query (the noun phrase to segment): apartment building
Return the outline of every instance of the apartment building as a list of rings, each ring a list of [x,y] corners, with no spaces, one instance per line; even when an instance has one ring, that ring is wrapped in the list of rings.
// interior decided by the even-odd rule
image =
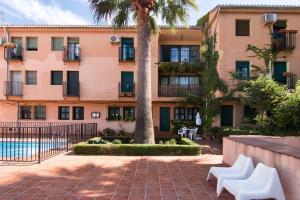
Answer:
[[[294,88],[297,80],[300,76],[300,48],[297,44],[300,38],[300,33],[296,34],[300,28],[300,7],[294,6],[274,6],[254,5],[250,6],[238,5],[219,5],[208,13],[209,34],[212,35],[216,33],[216,37],[217,41],[216,48],[219,52],[220,56],[217,68],[221,78],[226,81],[227,85],[231,87],[237,83],[233,81],[230,72],[235,72],[247,80],[255,70],[252,65],[264,67],[264,60],[253,56],[253,52],[245,52],[248,44],[254,45],[260,48],[264,47],[268,48],[272,45],[273,50],[280,50],[277,60],[272,68],[273,78],[278,82],[285,85],[290,89]],[[226,101],[221,109],[221,115],[214,125],[229,126],[241,126],[247,122],[246,118],[253,114],[253,110],[247,106],[243,106],[241,102],[234,98],[230,101]]]
[[[102,26],[42,25],[12,25],[6,27],[10,42],[15,44],[11,47],[0,46],[0,61],[0,90],[4,92],[0,94],[0,121],[30,121],[67,122],[97,122],[100,130],[107,128],[118,130],[133,131],[135,123],[135,111],[136,97],[135,92],[137,67],[136,56],[138,51],[136,29],[132,27],[117,29]],[[172,30],[162,27],[159,35],[152,38],[151,45],[152,79],[152,93],[154,126],[156,131],[167,132],[171,130],[171,121],[176,118],[194,120],[198,109],[192,108],[184,110],[176,107],[176,100],[187,93],[200,94],[200,77],[198,73],[184,72],[173,73],[162,70],[162,63],[176,64],[183,63],[188,65],[200,60],[199,50],[203,35],[202,31],[199,27],[179,28]]]

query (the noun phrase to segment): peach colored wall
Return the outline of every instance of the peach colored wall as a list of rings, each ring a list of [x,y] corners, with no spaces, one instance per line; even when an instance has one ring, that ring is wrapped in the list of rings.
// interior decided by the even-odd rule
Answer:
[[[269,150],[240,143],[231,140],[227,138],[223,138],[223,161],[228,164],[232,165],[237,158],[239,154],[243,154],[252,158],[255,164],[260,162],[272,167],[276,168],[280,177],[287,200],[298,200],[300,195],[299,186],[300,188],[300,175],[299,171],[300,167],[300,159],[295,157],[282,154],[274,152]],[[298,142],[300,142],[300,138],[297,138]],[[275,143],[277,139],[273,139]]]
[[[271,40],[270,32],[268,26],[264,26],[264,13],[272,11],[267,10],[254,11],[248,10],[221,10],[219,16],[218,43],[217,47],[220,54],[220,57],[218,65],[218,69],[220,76],[230,84],[232,84],[230,77],[228,72],[235,71],[235,61],[250,61],[250,64],[252,64],[260,66],[264,66],[263,61],[256,58],[250,58],[249,56],[254,54],[245,52],[247,45],[250,44],[263,48],[265,45],[270,44]],[[300,69],[298,66],[298,62],[300,58],[300,46],[296,44],[296,47],[291,54],[285,54],[286,58],[279,58],[278,60],[288,62],[288,71],[295,73],[300,77]],[[300,12],[289,12],[273,11],[278,14],[278,19],[282,19],[287,20],[287,29],[292,30],[300,30],[300,26],[299,22]],[[250,19],[250,36],[235,36],[235,19]],[[297,41],[300,41],[300,32],[297,35]],[[285,55],[283,54],[278,56],[281,57]]]
[[[23,85],[23,98],[10,97],[7,101],[2,93],[5,70],[3,57],[0,57],[0,121],[17,121],[17,101],[22,105],[29,105],[31,106],[39,104],[46,105],[47,113],[47,121],[58,121],[58,106],[66,105],[67,106],[80,105],[85,107],[85,118],[84,122],[97,122],[100,129],[109,128],[118,129],[124,129],[128,131],[134,131],[134,122],[114,122],[106,120],[108,106],[114,106],[134,105],[136,100],[135,97],[119,97],[118,92],[118,84],[121,80],[121,71],[133,71],[135,84],[137,79],[137,62],[119,62],[119,44],[111,44],[109,39],[112,35],[116,35],[120,37],[133,37],[136,52],[137,48],[136,30],[128,28],[121,31],[104,28],[7,28],[11,37],[23,37],[24,60],[21,62],[9,62],[9,70],[16,70],[22,72],[22,81],[25,82],[25,70],[37,70],[37,85]],[[200,45],[202,34],[200,30],[182,29],[175,31],[162,30],[161,35],[153,37],[151,43],[152,83],[152,93],[154,126],[159,128],[159,111],[160,101],[162,104],[170,107],[175,105],[167,103],[178,98],[158,97],[158,78],[159,46],[162,44],[171,44],[176,45],[185,44],[190,45],[195,44]],[[62,85],[51,85],[51,70],[58,70],[64,72],[64,81],[67,81],[67,71],[79,71],[80,91],[80,99],[74,98],[62,98]],[[63,51],[51,51],[51,37],[63,37],[65,47],[67,44],[67,37],[79,37],[79,41],[81,50],[81,59],[80,63],[69,63],[63,61]],[[26,37],[38,37],[38,51],[26,51]],[[101,113],[101,119],[91,119],[90,116],[92,111],[96,111]],[[0,55],[4,55],[3,47],[0,47]],[[179,39],[182,34],[185,40],[181,41]]]

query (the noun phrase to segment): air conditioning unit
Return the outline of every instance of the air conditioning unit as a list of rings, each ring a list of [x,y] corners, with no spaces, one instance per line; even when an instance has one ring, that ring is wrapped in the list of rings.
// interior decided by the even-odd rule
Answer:
[[[265,24],[272,24],[276,23],[277,19],[277,14],[275,13],[266,13],[265,12],[264,17]]]
[[[120,38],[121,37],[117,36],[114,35],[110,37],[110,42],[113,43],[119,43],[120,42]]]

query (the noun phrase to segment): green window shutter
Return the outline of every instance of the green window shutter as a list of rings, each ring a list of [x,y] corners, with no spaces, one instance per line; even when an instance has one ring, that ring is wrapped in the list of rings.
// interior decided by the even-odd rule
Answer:
[[[27,47],[27,50],[32,51],[37,51],[38,47],[38,41],[37,37],[27,37],[27,41],[26,39],[27,45],[26,43]]]
[[[287,82],[286,77],[283,76],[283,73],[287,71],[286,62],[275,62],[274,65],[274,77],[275,81],[277,81],[279,83],[286,84]]]
[[[51,38],[52,42],[51,40],[52,44],[52,51],[62,51],[64,50],[63,45],[63,37],[53,37]]]
[[[250,36],[250,20],[236,20],[236,36]]]
[[[250,63],[247,61],[237,61],[236,64],[236,74],[237,74],[239,78],[244,79],[249,79],[250,77]]]
[[[51,85],[62,85],[63,81],[63,71],[51,71]]]
[[[121,72],[121,92],[133,92],[134,84],[134,73],[132,72]]]

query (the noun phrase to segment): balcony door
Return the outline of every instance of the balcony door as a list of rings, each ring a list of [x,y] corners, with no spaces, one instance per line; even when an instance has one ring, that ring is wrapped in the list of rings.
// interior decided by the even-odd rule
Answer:
[[[287,67],[286,62],[275,62],[274,65],[274,77],[275,81],[279,82],[277,83],[286,84],[287,82],[287,78],[283,76],[283,73],[287,71]]]
[[[221,126],[230,127],[234,126],[233,125],[233,106],[231,105],[222,105],[221,108]]]
[[[170,131],[170,108],[168,107],[160,107],[160,131]]]
[[[79,72],[77,71],[68,71],[67,74],[67,94],[70,96],[78,96],[79,92]]]
[[[19,95],[21,91],[21,85],[20,87],[22,80],[22,75],[21,71],[12,71],[10,72],[11,88],[10,86],[12,96],[19,96]]]
[[[134,73],[132,72],[121,72],[121,92],[125,92],[123,93],[129,92],[133,92],[134,82]]]

